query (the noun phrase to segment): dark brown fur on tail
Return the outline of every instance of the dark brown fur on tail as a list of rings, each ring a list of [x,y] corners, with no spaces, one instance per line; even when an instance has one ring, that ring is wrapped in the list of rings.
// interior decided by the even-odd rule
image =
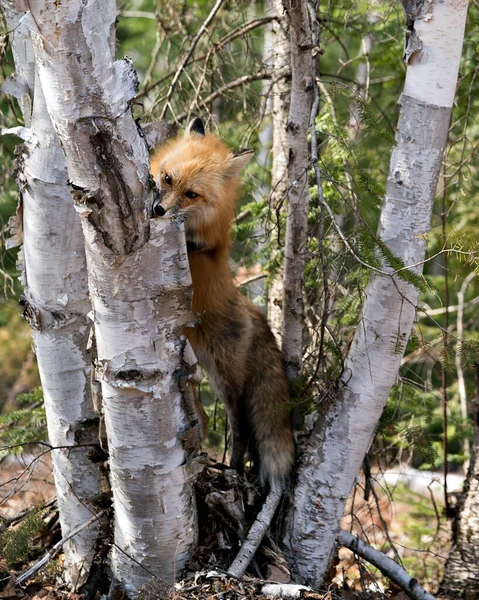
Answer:
[[[201,320],[197,326],[184,331],[191,343],[201,365],[208,373],[216,393],[224,401],[231,429],[233,443],[231,465],[242,472],[245,452],[249,448],[258,463],[261,479],[275,485],[284,485],[292,470],[294,459],[294,442],[291,424],[288,385],[281,356],[273,335],[260,311],[236,289],[228,264],[231,222],[234,215],[240,171],[252,155],[246,152],[235,155],[217,138],[211,134],[205,135],[196,118],[191,129],[185,136],[168,143],[159,150],[152,161],[152,169],[160,188],[161,214],[182,213],[186,218],[185,225],[189,260],[193,283],[193,310],[199,314]]]

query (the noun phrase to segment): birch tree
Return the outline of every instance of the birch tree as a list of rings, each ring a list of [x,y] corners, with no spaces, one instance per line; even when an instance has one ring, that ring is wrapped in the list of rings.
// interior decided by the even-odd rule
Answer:
[[[382,268],[373,271],[366,290],[361,322],[356,331],[340,383],[340,394],[316,421],[299,469],[284,544],[299,578],[315,586],[321,585],[331,558],[341,517],[352,485],[372,441],[376,426],[399,368],[401,357],[410,333],[418,296],[418,289],[399,276],[385,260]],[[433,202],[446,140],[456,85],[467,11],[467,0],[446,0],[442,2],[404,2],[408,28],[406,55],[408,66],[394,148],[391,157],[385,197],[381,212],[378,234],[381,242],[417,276],[421,273]]]
[[[119,587],[134,598],[142,584],[154,575],[170,582],[179,576],[197,540],[197,523],[193,484],[197,461],[191,460],[198,445],[198,427],[191,393],[182,393],[195,363],[179,329],[193,318],[187,306],[191,287],[182,222],[151,221],[150,214],[155,187],[150,175],[147,144],[133,118],[128,103],[136,93],[137,79],[128,60],[115,60],[116,3],[112,0],[100,2],[30,0],[31,17],[29,22],[40,79],[48,110],[64,150],[76,208],[82,218],[98,352],[97,371],[102,385],[103,407],[109,446],[114,512],[114,543],[111,562],[115,589]]]
[[[287,170],[288,160],[287,154],[288,148],[287,118],[289,110],[291,87],[291,77],[285,77],[277,79],[272,85],[272,96],[271,109],[273,134],[272,151],[271,182],[271,196],[270,201],[273,211],[279,211],[285,199],[288,186]],[[276,19],[272,25],[273,70],[278,72],[289,67],[290,63],[290,46],[282,0],[270,0],[270,7]],[[283,280],[279,274],[272,281],[268,290],[268,321],[279,345],[281,346],[282,333],[282,314]],[[279,228],[279,213],[275,217]]]
[[[308,176],[309,156],[307,139],[313,99],[313,89],[314,75],[310,18],[307,1],[291,2],[285,0],[283,4],[289,23],[292,79],[290,105],[287,124],[288,142],[288,202],[283,281],[283,323],[282,352],[288,378],[298,379],[302,356],[303,322],[303,276],[305,260],[309,198],[308,185]]]
[[[87,284],[86,263],[80,220],[73,207],[65,161],[48,113],[38,79],[28,27],[22,13],[15,11],[13,0],[3,3],[3,10],[9,32],[17,72],[4,82],[2,90],[18,98],[25,125],[3,133],[14,133],[24,140],[19,156],[18,177],[21,210],[17,211],[17,227],[23,230],[23,272],[24,294],[22,300],[23,311],[31,326],[45,402],[48,430],[61,526],[63,536],[90,519],[95,510],[92,500],[102,493],[100,466],[91,459],[99,445],[98,432],[98,415],[94,410],[90,385],[91,353],[87,348],[92,324],[88,316],[90,309]],[[100,522],[95,522],[65,545],[65,577],[76,590],[87,582],[94,559],[101,527]]]

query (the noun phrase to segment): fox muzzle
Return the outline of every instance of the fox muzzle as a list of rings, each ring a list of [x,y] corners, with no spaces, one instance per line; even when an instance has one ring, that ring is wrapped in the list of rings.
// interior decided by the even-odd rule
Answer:
[[[163,217],[166,213],[166,209],[161,205],[162,200],[165,195],[164,191],[156,189],[154,192],[154,196],[152,206],[152,217]]]

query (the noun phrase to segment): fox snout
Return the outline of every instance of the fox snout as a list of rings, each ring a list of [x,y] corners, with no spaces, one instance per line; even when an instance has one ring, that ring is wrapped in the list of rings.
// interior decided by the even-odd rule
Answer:
[[[154,199],[152,205],[152,216],[160,217],[164,216],[168,213],[176,213],[181,209],[181,205],[179,203],[175,205],[174,200],[172,203],[172,198],[168,196],[168,190],[160,189],[155,192]]]

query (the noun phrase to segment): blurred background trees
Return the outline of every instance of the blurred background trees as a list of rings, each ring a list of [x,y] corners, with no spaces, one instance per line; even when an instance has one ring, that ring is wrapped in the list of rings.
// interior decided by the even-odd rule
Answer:
[[[461,68],[448,141],[430,234],[417,315],[398,378],[387,403],[365,473],[352,496],[349,511],[368,524],[367,535],[385,549],[401,556],[414,575],[423,580],[439,580],[442,561],[448,542],[448,523],[443,514],[444,492],[433,492],[435,504],[431,504],[427,483],[423,495],[412,498],[398,482],[379,498],[372,494],[369,503],[359,500],[370,487],[369,472],[398,471],[400,466],[434,471],[438,479],[447,471],[463,476],[468,465],[473,429],[468,414],[475,387],[474,366],[479,360],[479,278],[475,277],[479,258],[477,231],[479,218],[478,139],[479,4],[470,3]],[[323,401],[336,386],[353,333],[357,327],[370,272],[345,248],[336,230],[339,226],[355,254],[366,264],[377,265],[379,248],[375,235],[397,118],[396,104],[403,87],[406,65],[400,60],[404,43],[404,15],[400,2],[342,1],[320,4],[319,36],[322,53],[319,65],[320,111],[318,119],[320,165],[325,198],[336,218],[324,215],[324,244],[319,243],[317,225],[322,216],[314,174],[310,174],[309,238],[305,280],[306,324],[309,338],[294,399],[304,414]],[[238,208],[232,264],[240,286],[262,306],[266,306],[268,288],[282,265],[285,233],[284,192],[277,195],[278,181],[271,188],[272,138],[264,135],[290,76],[287,67],[277,68],[282,47],[270,42],[277,12],[266,2],[247,3],[228,1],[221,3],[185,65],[184,61],[213,7],[213,2],[136,1],[118,2],[118,56],[131,56],[140,80],[140,94],[134,102],[134,115],[146,123],[161,116],[185,126],[191,116],[201,115],[212,129],[234,148],[254,148],[256,158],[248,170]],[[0,441],[6,446],[45,436],[41,414],[41,394],[18,396],[37,388],[38,380],[28,326],[19,316],[18,300],[22,290],[17,278],[15,251],[7,249],[7,220],[15,211],[17,192],[13,175],[14,136],[2,136],[0,144],[2,167],[0,175],[0,283],[4,293],[0,298]],[[224,450],[224,415],[203,383],[200,394],[214,420],[208,440],[209,451],[221,458]],[[407,503],[418,514],[401,525],[402,537],[397,536],[395,550],[379,530],[385,528],[376,511],[393,515],[388,522],[401,519]],[[4,128],[22,124],[20,112],[8,95],[0,98],[1,124]],[[5,37],[0,47],[3,76],[14,69]],[[319,344],[322,307],[327,297],[329,315],[323,344]],[[433,551],[426,558],[401,546]],[[397,501],[397,512],[385,506],[391,493]],[[22,447],[3,450],[3,455],[22,451]],[[438,517],[438,523],[431,533],[430,522]],[[258,296],[257,281],[265,282]],[[323,258],[327,267],[324,279]]]

